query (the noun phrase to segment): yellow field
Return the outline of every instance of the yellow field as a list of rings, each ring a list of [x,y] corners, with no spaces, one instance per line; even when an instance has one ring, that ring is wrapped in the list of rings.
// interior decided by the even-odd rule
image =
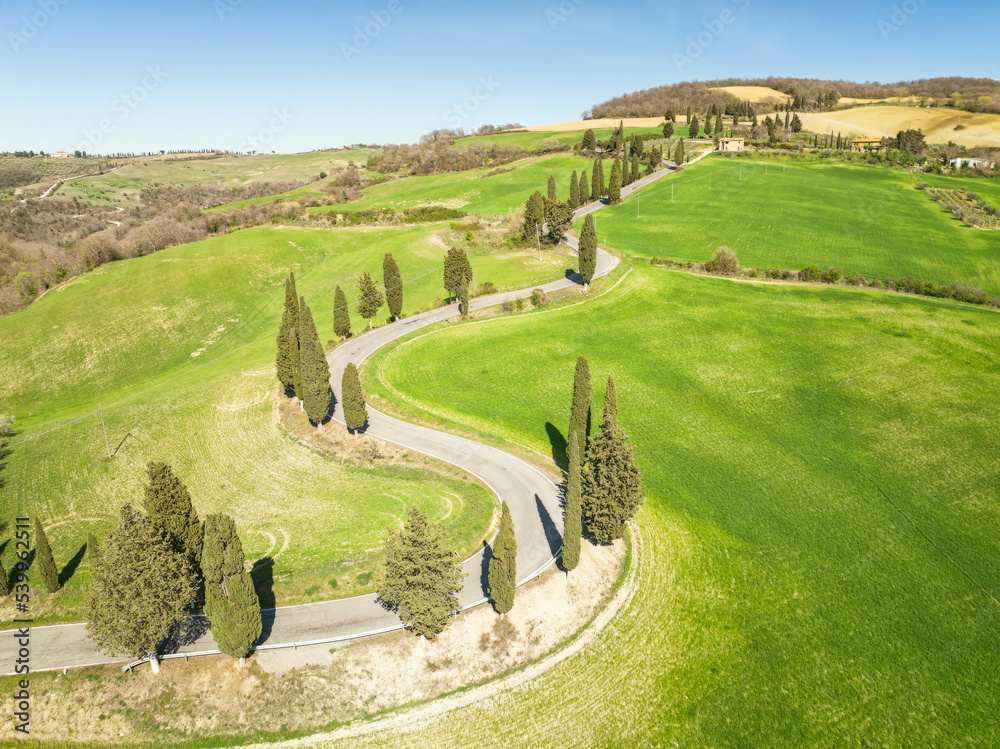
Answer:
[[[833,112],[826,114],[799,114],[805,130],[816,132],[840,132],[874,137],[895,135],[899,130],[917,128],[923,131],[928,142],[943,143],[950,141],[966,146],[1000,146],[1000,115],[972,113],[944,108],[922,109],[917,107],[875,106]],[[960,123],[966,128],[959,130],[953,129]]]
[[[792,97],[773,88],[760,86],[728,86],[716,88],[711,90],[724,91],[742,100],[748,100],[753,103],[780,102],[784,102],[792,98]]]

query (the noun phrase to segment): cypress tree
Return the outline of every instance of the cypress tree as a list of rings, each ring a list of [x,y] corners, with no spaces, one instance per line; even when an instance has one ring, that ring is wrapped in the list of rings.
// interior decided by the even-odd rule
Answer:
[[[580,237],[578,255],[580,274],[584,282],[585,291],[589,290],[589,285],[592,281],[596,271],[597,251],[597,244],[596,227],[593,214],[587,214]]]
[[[523,240],[528,241],[534,240],[540,232],[544,221],[544,198],[540,191],[536,190],[529,198],[526,204],[524,226],[522,233]]]
[[[88,532],[87,550],[90,567],[92,571],[100,562],[101,554],[101,548],[96,538],[92,532]]]
[[[502,504],[502,512],[499,529],[493,545],[493,550],[488,569],[488,582],[487,593],[496,612],[502,615],[510,611],[514,603],[516,576],[516,559],[517,547],[512,516],[505,500]]]
[[[582,531],[582,471],[580,463],[579,441],[575,431],[571,428],[568,444],[568,474],[564,513],[564,529],[561,561],[563,569],[569,572],[576,568],[580,559]]]
[[[692,110],[690,106],[687,107],[686,116],[686,121],[689,125],[690,124],[692,119]]]
[[[633,155],[631,161],[631,177],[630,182],[633,183],[640,179],[640,165],[638,156]]]
[[[697,116],[693,115],[689,121],[689,137],[693,139],[699,137],[699,131],[700,125]]]
[[[593,151],[596,147],[596,137],[593,129],[587,129],[584,135],[582,143],[582,147],[584,150]]]
[[[334,312],[334,333],[345,340],[351,333],[351,327],[349,309],[345,294],[338,284],[335,289]]]
[[[613,376],[609,377],[601,433],[591,441],[590,454],[587,468],[583,475],[583,514],[589,531],[598,542],[607,543],[622,536],[626,522],[631,519],[642,502],[644,497],[641,472],[635,464],[627,435],[617,426],[617,408]]]
[[[390,313],[394,321],[400,317],[403,304],[403,286],[400,271],[391,253],[386,253],[383,263],[383,274],[386,293],[386,298]]]
[[[276,368],[279,381],[287,393],[295,392],[295,374],[297,347],[297,339],[295,332],[297,328],[299,313],[295,287],[294,276],[291,272],[285,282],[285,299],[281,322],[277,338]]]
[[[460,308],[460,313],[463,318],[467,318],[469,314],[469,288],[467,283],[463,283],[458,295]]]
[[[261,635],[262,625],[260,602],[251,577],[247,570],[242,545],[232,518],[221,513],[206,516],[204,533],[203,568],[205,580],[205,612],[210,622],[212,636],[222,652],[232,657],[239,658],[241,667]]]
[[[360,315],[364,318],[368,319],[370,331],[372,328],[372,319],[384,303],[384,298],[371,276],[366,271],[358,280],[359,293],[358,310]]]
[[[473,275],[471,265],[464,250],[460,248],[450,248],[446,255],[444,265],[444,286],[451,296],[456,299],[463,285],[472,287]]]
[[[407,519],[403,530],[388,535],[385,541],[386,563],[378,578],[377,586],[379,598],[397,611],[404,624],[416,633],[431,639],[445,628],[449,614],[459,611],[458,594],[462,588],[462,573],[456,555],[444,545],[444,528],[439,524],[430,524],[415,505],[407,511]]]
[[[88,614],[87,633],[100,650],[111,655],[122,654],[137,658],[150,657],[153,671],[158,672],[157,647],[185,618],[197,596],[195,574],[184,555],[176,553],[165,536],[156,530],[151,522],[127,504],[121,508],[121,525],[109,533],[98,565],[91,571],[93,580],[88,592]]]
[[[559,243],[572,222],[573,215],[573,211],[567,204],[559,201],[549,204],[549,212],[547,238],[548,242],[554,245]]]
[[[173,472],[170,466],[161,462],[150,462],[147,466],[148,484],[145,488],[144,502],[150,523],[154,530],[163,534],[173,551],[183,556],[197,579],[200,569],[202,542],[202,527],[186,486]]]
[[[58,573],[51,548],[43,528],[37,516],[35,522],[35,537],[34,541],[35,549],[34,563],[38,569],[41,583],[46,592],[53,593],[57,591],[60,586]]]
[[[673,160],[677,166],[683,165],[684,160],[684,156],[683,139],[678,139]]]
[[[616,158],[612,168],[611,176],[608,191],[608,196],[612,203],[616,203],[620,201],[621,197],[622,177],[622,164],[620,158]]]
[[[662,133],[664,138],[669,138],[673,137],[674,133],[674,124],[670,121],[668,121],[663,124]]]
[[[587,453],[587,442],[591,429],[591,378],[588,359],[579,355],[575,369],[573,393],[569,429],[569,433],[576,435],[578,453],[578,459],[582,462]]]
[[[547,191],[548,193],[548,200],[553,201],[557,200],[556,181],[554,175],[550,175],[548,179]]]
[[[574,170],[571,174],[569,207],[574,211],[580,204],[580,199],[578,177],[577,172]]]
[[[356,433],[365,426],[368,416],[364,397],[357,368],[354,363],[350,361],[343,372],[341,396],[346,426],[351,431]]]
[[[717,135],[721,135],[724,127],[722,111],[719,110],[716,117],[715,126],[715,131]]]
[[[319,425],[328,416],[332,398],[329,365],[309,308],[302,298],[300,302],[301,315],[300,324],[300,336],[301,364],[303,395],[303,403],[306,414],[312,424]]]
[[[584,169],[581,173],[578,184],[579,196],[579,205],[585,205],[591,202],[590,191],[590,184],[587,173]]]
[[[591,199],[595,201],[600,199],[605,193],[602,158],[599,156],[595,159],[592,174],[592,180]]]
[[[293,394],[299,401],[301,405],[304,395],[302,386],[301,369],[301,353],[300,348],[299,321],[298,317],[300,311],[297,315],[296,326],[292,331],[292,338],[289,346],[294,374],[293,389]]]

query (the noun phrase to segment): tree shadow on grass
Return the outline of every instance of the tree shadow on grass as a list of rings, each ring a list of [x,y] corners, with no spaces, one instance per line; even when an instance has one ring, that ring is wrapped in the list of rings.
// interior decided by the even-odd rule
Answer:
[[[562,433],[560,429],[550,422],[546,422],[545,427],[550,442],[552,458],[559,467],[566,469],[568,466],[566,454],[568,443],[566,438]]]
[[[87,545],[85,542],[64,567],[58,577],[60,587],[64,586],[72,577],[84,557],[87,550]]]
[[[275,617],[275,598],[273,590],[274,580],[273,575],[274,561],[272,557],[267,556],[256,561],[251,571],[251,576],[261,605],[262,632],[257,644],[266,642],[272,630]]]

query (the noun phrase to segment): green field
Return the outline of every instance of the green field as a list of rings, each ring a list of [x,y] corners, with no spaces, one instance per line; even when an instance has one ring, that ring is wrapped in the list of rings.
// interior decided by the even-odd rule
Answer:
[[[639,219],[635,195],[597,217],[598,238],[621,250],[640,255],[695,261],[707,261],[720,245],[732,247],[743,264],[798,270],[809,264],[862,273],[870,277],[911,276],[939,283],[959,282],[975,285],[994,295],[1000,292],[1000,232],[970,229],[915,187],[917,180],[950,186],[966,186],[1000,208],[1000,185],[995,181],[940,178],[894,170],[830,163],[788,161],[783,172],[781,163],[773,161],[766,168],[749,160],[713,156],[638,194]]]
[[[58,192],[59,196],[106,204],[136,200],[143,188],[151,184],[172,185],[207,185],[230,187],[259,182],[312,181],[320,172],[347,166],[350,160],[363,165],[374,149],[318,151],[298,154],[259,154],[251,156],[238,156],[224,155],[192,158],[181,155],[175,158],[158,157],[137,161],[105,174],[79,179],[65,185]]]
[[[535,451],[559,453],[568,417],[575,357],[585,354],[597,379],[616,374],[621,424],[632,438],[649,493],[638,522],[646,544],[639,595],[594,647],[494,706],[461,710],[408,737],[407,745],[486,744],[500,734],[511,747],[569,743],[593,746],[993,746],[1000,740],[995,676],[1000,668],[1000,548],[996,489],[1000,482],[993,395],[1000,386],[1000,316],[990,310],[878,292],[749,284],[639,267],[610,293],[588,304],[530,316],[452,327],[419,337],[384,356],[380,376],[410,404],[396,403],[401,413],[430,413],[522,444]],[[369,745],[392,745],[397,738],[385,735]]]
[[[471,136],[457,140],[456,145],[460,147],[468,147],[476,143],[518,145],[528,151],[537,151],[541,146],[543,140],[554,138],[562,145],[573,146],[582,141],[585,131],[575,131],[545,132],[534,131],[509,133],[501,133],[479,136]],[[636,134],[655,133],[661,133],[663,128],[626,128],[626,137]],[[599,128],[594,131],[597,140],[606,140],[614,133],[612,128]],[[687,125],[675,126],[675,135],[687,137]]]
[[[60,287],[26,309],[0,319],[0,413],[15,414],[17,432],[0,477],[0,506],[7,519],[29,511],[45,520],[59,567],[73,559],[88,533],[110,527],[123,501],[140,502],[145,465],[150,459],[170,462],[189,485],[200,514],[225,510],[236,517],[250,558],[278,552],[275,589],[279,602],[323,598],[370,589],[368,578],[359,583],[354,576],[370,572],[384,529],[400,524],[405,504],[416,503],[447,524],[455,548],[472,552],[480,543],[494,511],[490,494],[454,470],[440,476],[423,471],[424,459],[363,470],[338,464],[300,445],[277,423],[274,341],[283,301],[283,277],[295,268],[299,290],[313,309],[323,342],[332,341],[333,288],[341,283],[353,305],[358,274],[367,270],[380,280],[383,254],[393,252],[405,281],[404,314],[433,306],[443,297],[440,263],[453,234],[445,227],[434,225],[415,228],[318,230],[261,227],[106,265]],[[485,250],[471,258],[477,284],[488,280],[500,288],[521,287],[561,277],[571,261],[564,252],[546,252],[541,263],[534,252]],[[85,560],[66,591],[39,603],[35,619],[79,617],[87,574]],[[102,403],[112,449],[122,442],[114,460],[108,460],[99,417],[92,413]],[[5,567],[11,569],[14,549],[8,544],[2,553]],[[365,323],[352,311],[355,330]],[[337,591],[327,584],[339,577]]]

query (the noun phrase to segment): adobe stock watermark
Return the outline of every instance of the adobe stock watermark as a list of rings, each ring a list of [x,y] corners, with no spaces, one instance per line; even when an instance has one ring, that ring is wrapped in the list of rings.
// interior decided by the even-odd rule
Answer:
[[[682,53],[677,51],[673,55],[673,61],[679,72],[691,65],[725,32],[726,28],[737,21],[737,16],[731,8],[725,8],[714,18],[703,22],[704,29],[695,35],[687,38],[687,45]],[[751,0],[731,0],[732,5],[743,12],[751,6]]]
[[[274,108],[272,112],[272,116],[268,123],[255,133],[245,138],[238,148],[238,152],[260,153],[273,143],[276,136],[285,130],[295,118],[285,109]]]
[[[99,153],[98,149],[107,137],[116,130],[117,124],[125,121],[148,97],[168,77],[168,73],[158,67],[146,67],[146,74],[139,83],[129,91],[115,99],[112,103],[110,108],[112,113],[118,116],[115,120],[109,117],[101,119],[95,128],[88,129],[84,133],[84,139],[77,144],[77,150],[92,153]]]
[[[546,18],[553,32],[561,24],[566,22],[586,0],[563,0],[554,10],[550,8],[546,13]]]
[[[445,122],[454,128],[459,128],[465,120],[478,110],[483,103],[490,99],[495,92],[502,84],[494,80],[492,75],[486,77],[480,76],[478,80],[479,85],[475,89],[472,95],[468,96],[459,103],[452,105],[443,115]]]
[[[372,41],[382,33],[391,23],[394,17],[400,14],[404,8],[400,0],[390,0],[383,10],[371,11],[371,19],[364,24],[355,27],[351,44],[343,42],[340,45],[341,52],[348,63],[370,45]]]
[[[244,0],[213,0],[213,7],[220,21],[224,20],[226,15],[235,11],[235,9],[241,5]]]
[[[41,29],[47,26],[51,20],[57,16],[63,6],[67,5],[72,0],[40,0],[37,4],[38,10],[28,16],[22,17],[22,24],[19,34],[12,32],[8,33],[8,39],[15,53],[37,36]]]
[[[882,19],[877,22],[877,26],[885,41],[889,41],[890,35],[899,30],[908,22],[911,17],[917,13],[921,6],[925,5],[927,0],[904,0],[904,2],[890,6],[892,11],[888,20]]]

